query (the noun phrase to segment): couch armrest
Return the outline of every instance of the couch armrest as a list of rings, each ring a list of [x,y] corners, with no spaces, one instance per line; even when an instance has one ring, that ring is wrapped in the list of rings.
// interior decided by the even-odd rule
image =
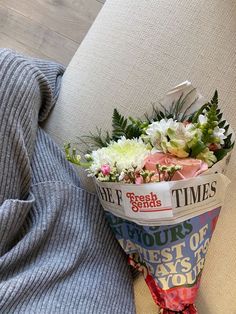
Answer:
[[[107,1],[77,52],[66,70],[63,80],[61,93],[58,102],[45,127],[48,132],[61,144],[67,139],[76,141],[76,136],[86,134],[97,127],[110,128],[112,112],[115,106],[124,114],[140,116],[169,89],[187,79],[200,88],[201,94],[211,97],[215,88],[218,88],[221,103],[226,117],[236,130],[236,114],[235,110],[236,94],[236,7],[235,0],[215,0],[211,1],[201,0],[138,0],[107,0]],[[231,314],[236,313],[236,304],[234,299],[236,294],[236,269],[235,265],[236,253],[236,234],[235,230],[236,212],[235,208],[236,200],[234,188],[232,184],[229,198],[222,213],[210,247],[198,300],[199,314]],[[234,157],[231,164],[230,175],[231,179],[236,180],[236,162]],[[144,314],[141,309],[138,314]]]

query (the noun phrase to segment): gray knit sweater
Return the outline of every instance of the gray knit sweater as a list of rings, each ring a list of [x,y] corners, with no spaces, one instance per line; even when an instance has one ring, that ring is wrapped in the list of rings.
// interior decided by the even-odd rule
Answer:
[[[55,63],[23,57],[4,48],[0,53],[0,220],[0,313],[88,313],[107,314],[114,313],[135,314],[133,299],[132,280],[124,255],[105,221],[103,211],[96,196],[85,191],[79,187],[79,180],[72,166],[65,160],[62,152],[44,131],[38,127],[38,121],[46,119],[58,96],[63,67]]]

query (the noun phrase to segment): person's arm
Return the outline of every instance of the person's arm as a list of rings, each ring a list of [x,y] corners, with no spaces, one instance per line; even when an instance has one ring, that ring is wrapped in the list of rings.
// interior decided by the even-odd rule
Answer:
[[[25,57],[14,52],[8,49],[0,49],[0,175],[0,206],[6,199],[17,199],[24,200],[28,196],[31,178],[31,168],[30,164],[32,155],[34,148],[36,135],[38,127],[38,120],[42,121],[47,117],[49,112],[55,104],[60,86],[60,80],[65,68],[57,64],[51,62],[49,67],[49,62]]]

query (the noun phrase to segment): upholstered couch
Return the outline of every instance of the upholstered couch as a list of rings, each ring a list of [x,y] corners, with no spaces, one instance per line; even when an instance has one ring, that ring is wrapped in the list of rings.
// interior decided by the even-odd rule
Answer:
[[[118,107],[121,112],[138,116],[151,107],[151,103],[157,101],[170,88],[188,79],[207,97],[211,97],[215,89],[218,88],[221,105],[229,122],[236,128],[236,0],[108,0],[67,68],[63,79],[61,93],[57,104],[45,126],[46,129],[61,146],[66,140],[76,141],[76,136],[84,134],[98,127],[110,129],[110,118],[114,107]],[[228,174],[232,181],[208,254],[197,303],[200,314],[236,314],[236,195],[235,191],[236,163],[234,153]],[[150,314],[159,312],[151,298],[143,280],[140,276],[134,283],[137,308],[137,314]],[[82,177],[85,188],[93,189],[92,184]]]

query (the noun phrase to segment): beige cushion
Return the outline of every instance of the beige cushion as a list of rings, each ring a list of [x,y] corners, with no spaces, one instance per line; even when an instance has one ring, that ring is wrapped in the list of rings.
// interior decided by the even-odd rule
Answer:
[[[76,141],[76,136],[86,134],[97,127],[109,128],[111,124],[111,115],[114,107],[129,115],[140,116],[170,88],[188,79],[207,97],[211,97],[216,87],[219,91],[221,104],[227,118],[236,130],[236,114],[235,110],[236,98],[236,0],[137,0],[108,0],[99,15],[66,71],[59,100],[46,126],[46,130],[61,144],[68,139]],[[234,154],[229,173],[232,183],[209,251],[198,300],[198,306],[200,314],[236,314],[236,234],[235,230],[236,214],[236,197],[235,193],[236,165]],[[149,298],[137,288],[137,312],[140,314],[157,312]]]

